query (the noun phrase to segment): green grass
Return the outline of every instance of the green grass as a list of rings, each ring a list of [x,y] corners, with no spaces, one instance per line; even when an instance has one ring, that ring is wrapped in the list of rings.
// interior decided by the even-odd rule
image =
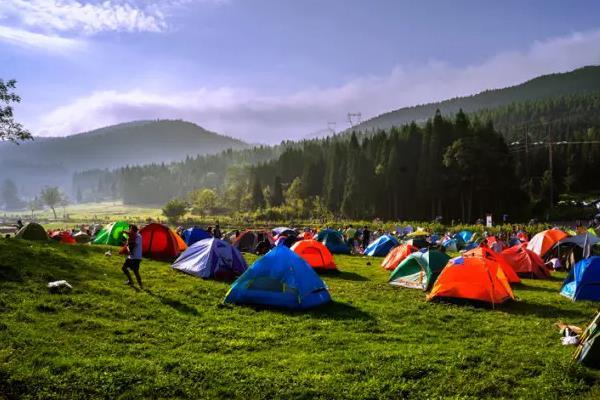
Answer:
[[[583,327],[595,313],[594,303],[573,303],[559,295],[560,276],[548,281],[527,280],[514,290],[519,300],[495,309],[479,308],[426,302],[424,292],[388,286],[386,272],[379,267],[380,259],[343,256],[335,258],[342,273],[324,276],[335,302],[314,311],[292,312],[221,304],[229,285],[219,282],[205,281],[170,270],[169,264],[145,260],[141,269],[148,291],[138,291],[123,285],[120,256],[104,257],[104,247],[32,243],[13,240],[0,240],[0,398],[281,398],[486,398],[599,398],[600,373],[570,364],[573,347],[562,346],[554,322],[560,320]],[[66,279],[75,287],[71,294],[50,294],[45,286],[48,281]]]

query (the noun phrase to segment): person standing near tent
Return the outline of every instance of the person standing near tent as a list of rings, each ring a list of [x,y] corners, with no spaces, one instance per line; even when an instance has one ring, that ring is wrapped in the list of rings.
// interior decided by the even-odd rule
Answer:
[[[370,242],[370,231],[369,231],[367,226],[364,226],[362,233],[362,242],[363,250],[367,248]]]
[[[136,225],[131,225],[128,232],[127,251],[128,255],[123,265],[122,270],[128,279],[126,284],[133,286],[133,282],[129,270],[132,270],[141,289],[143,289],[142,279],[139,273],[139,270],[142,258],[142,237],[139,233]]]
[[[215,227],[213,231],[213,237],[217,239],[221,239],[222,238],[222,234],[220,228],[219,222],[217,220]]]

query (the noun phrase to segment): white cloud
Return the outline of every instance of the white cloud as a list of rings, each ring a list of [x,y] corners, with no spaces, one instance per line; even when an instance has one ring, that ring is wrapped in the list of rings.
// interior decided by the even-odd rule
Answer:
[[[96,2],[71,0],[1,0],[0,5],[0,15],[17,19],[24,26],[45,31],[58,32],[72,32],[88,34],[92,34],[104,31],[154,32],[163,31],[166,27],[164,16],[159,7],[154,6],[150,12],[143,8],[124,0]]]
[[[299,138],[310,132],[324,128],[327,121],[338,121],[337,129],[348,127],[344,117],[348,112],[361,111],[364,119],[397,108],[471,94],[487,89],[513,85],[542,74],[571,70],[581,66],[600,63],[600,30],[534,43],[528,51],[501,53],[480,64],[461,68],[437,61],[421,66],[401,66],[394,68],[387,76],[358,78],[339,87],[327,88],[311,88],[284,96],[269,96],[244,88],[199,89],[183,93],[169,94],[141,89],[122,91],[98,91],[51,111],[38,122],[38,133],[46,135],[67,135],[115,123],[139,119],[168,118],[183,118],[196,122],[209,129],[239,137],[251,141],[276,143],[284,138]]]
[[[80,40],[60,37],[58,36],[36,33],[20,29],[3,26],[0,25],[0,40],[4,41],[23,47],[54,52],[65,52],[83,48],[84,44]]]

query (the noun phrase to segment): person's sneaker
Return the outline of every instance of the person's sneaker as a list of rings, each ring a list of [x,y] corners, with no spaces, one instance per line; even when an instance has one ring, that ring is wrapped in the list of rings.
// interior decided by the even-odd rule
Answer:
[[[131,286],[133,286],[133,282],[129,281],[125,281],[124,284]]]

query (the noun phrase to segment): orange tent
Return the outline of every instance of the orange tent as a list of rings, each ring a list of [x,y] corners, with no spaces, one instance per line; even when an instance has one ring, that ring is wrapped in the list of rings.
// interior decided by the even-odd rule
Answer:
[[[486,258],[478,257],[460,257],[450,261],[442,271],[434,285],[431,292],[427,297],[429,301],[447,298],[462,299],[487,302],[493,305],[502,303],[510,299],[514,299],[514,295],[502,268],[498,262]]]
[[[535,253],[527,248],[526,244],[521,244],[505,249],[502,253],[502,255],[509,265],[511,265],[517,274],[540,278],[546,278],[550,276],[550,271],[546,268],[542,259]]]
[[[418,248],[408,244],[403,244],[398,246],[391,250],[389,254],[386,256],[381,265],[386,270],[392,271],[407,257],[414,252],[419,251]]]
[[[503,271],[509,283],[520,283],[520,279],[513,268],[511,266],[504,258],[501,254],[495,252],[489,248],[485,247],[479,247],[463,253],[463,257],[467,258],[469,257],[482,258],[496,262],[500,267]]]
[[[171,258],[176,257],[188,247],[186,245],[182,238],[165,225],[155,223],[151,223],[142,228],[139,233],[142,235],[142,252],[145,257],[154,258]]]
[[[293,251],[308,263],[312,267],[315,269],[330,270],[337,270],[332,255],[324,244],[312,239],[298,241],[290,248]]]
[[[544,257],[549,250],[559,241],[567,237],[568,234],[558,229],[551,229],[540,232],[531,238],[526,247],[541,257]]]

